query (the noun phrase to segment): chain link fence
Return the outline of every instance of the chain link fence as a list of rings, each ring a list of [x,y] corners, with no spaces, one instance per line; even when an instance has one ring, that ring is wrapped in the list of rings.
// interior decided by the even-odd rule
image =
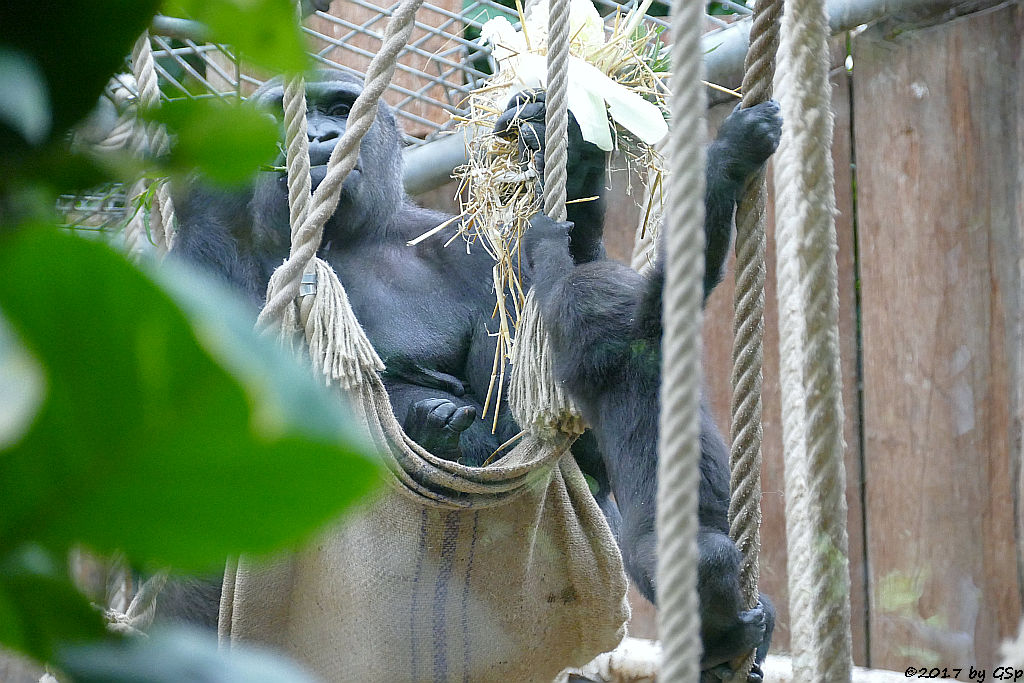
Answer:
[[[463,115],[469,93],[482,85],[494,69],[489,48],[479,42],[480,29],[491,17],[504,16],[518,28],[519,11],[492,0],[435,0],[419,9],[414,32],[401,57],[385,98],[394,107],[408,145],[415,148],[439,139],[454,128],[454,118]],[[262,74],[240,61],[230,46],[205,42],[202,24],[162,15],[153,24],[151,38],[163,99],[208,98],[234,100],[246,97],[272,74]],[[311,45],[310,56],[315,66],[340,69],[360,77],[381,45],[386,22],[397,3],[381,5],[371,0],[334,0],[329,12],[318,12],[306,19],[303,29]],[[59,206],[69,228],[102,232],[119,228],[133,209],[117,184],[87,195],[62,197]],[[705,28],[710,36],[752,12],[746,5],[728,0],[717,0],[709,4]],[[622,4],[609,0],[592,0],[609,26],[639,3],[632,1]],[[650,22],[666,28],[671,4],[656,1],[648,12]],[[135,92],[135,83],[129,75],[119,75],[110,83],[106,95],[112,100],[118,87]]]

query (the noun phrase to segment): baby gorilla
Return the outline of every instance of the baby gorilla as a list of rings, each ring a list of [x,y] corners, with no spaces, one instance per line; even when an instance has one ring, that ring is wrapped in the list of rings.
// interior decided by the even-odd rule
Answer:
[[[656,535],[654,506],[645,502],[656,500],[657,450],[662,329],[661,315],[664,268],[660,258],[647,278],[620,263],[606,259],[577,264],[569,253],[569,223],[558,223],[538,214],[523,239],[522,248],[551,342],[556,376],[578,404],[604,455],[611,484],[622,518],[620,544],[625,566],[643,594],[655,602]],[[764,595],[754,609],[744,611],[738,577],[740,553],[728,536],[729,477],[727,448],[712,419],[706,400],[700,406],[701,481],[699,490],[698,581],[702,623],[702,680],[730,676],[729,662],[755,649],[757,665],[766,657],[774,624],[774,608]],[[704,300],[720,280],[732,237],[731,216],[739,195],[750,177],[776,149],[782,127],[777,103],[769,102],[730,114],[708,151]],[[761,682],[761,669],[756,665],[747,681]],[[729,216],[709,215],[717,207],[726,207]]]

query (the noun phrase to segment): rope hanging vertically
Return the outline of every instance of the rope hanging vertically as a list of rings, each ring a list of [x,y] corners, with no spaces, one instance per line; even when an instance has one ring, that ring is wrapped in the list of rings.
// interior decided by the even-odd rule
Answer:
[[[133,72],[139,91],[139,101],[142,108],[152,109],[158,107],[160,102],[160,90],[148,31],[142,34],[133,47],[132,58]],[[174,209],[168,182],[159,182],[154,195],[154,209],[150,218],[152,237],[159,252],[166,253],[173,244],[174,228]],[[166,151],[169,145],[168,135],[162,126],[152,123],[149,128],[151,154],[158,155]]]
[[[785,124],[775,164],[778,300],[779,312],[786,513],[791,635],[795,680],[830,682],[851,680],[851,648],[842,403],[838,335],[838,310],[834,186],[831,154],[832,122],[827,17],[824,0],[790,0],[783,20],[779,56],[779,97]]]
[[[545,121],[546,130],[544,180],[544,213],[556,221],[564,221],[566,217],[566,196],[568,129],[568,109],[567,100],[569,41],[569,0],[550,0],[548,26],[547,77]]]
[[[115,125],[104,139],[94,144],[95,149],[104,152],[130,151],[134,156],[141,157],[147,154],[150,145],[146,128],[139,124],[138,115],[137,85],[133,76],[124,75],[111,79],[110,98],[119,114]],[[147,221],[146,212],[139,207],[131,213],[123,229],[123,239],[125,252],[131,261],[137,261],[146,248],[147,235],[146,225]],[[140,177],[129,185],[125,193],[127,202],[130,208],[145,193],[151,182],[150,178]]]
[[[703,55],[700,45],[700,28],[703,24],[702,3],[676,1],[672,8],[672,72],[670,86],[672,116],[668,160],[669,173],[664,228],[665,287],[664,293],[657,517],[658,554],[657,579],[659,626],[665,658],[659,680],[671,683],[697,681],[700,675],[700,614],[697,592],[697,494],[699,487],[700,326],[702,322],[704,153],[700,142],[704,128],[705,96],[701,82]]]
[[[555,379],[546,335],[533,290],[528,293],[523,307],[512,352],[509,391],[509,403],[514,415],[521,426],[549,436],[558,431],[570,434],[582,434],[583,424],[578,411]],[[550,0],[548,18],[547,84],[546,92],[543,200],[544,213],[558,222],[566,219],[566,196],[568,129],[568,108],[567,97],[569,42],[569,0]]]
[[[389,19],[380,49],[368,66],[363,90],[351,108],[344,134],[332,152],[325,177],[311,197],[307,208],[303,209],[309,190],[309,166],[308,155],[299,154],[299,149],[309,145],[304,135],[299,135],[299,126],[304,127],[304,123],[290,127],[288,172],[290,211],[293,218],[302,217],[301,222],[292,228],[291,250],[288,259],[272,275],[268,289],[267,302],[257,321],[257,328],[264,331],[274,324],[282,324],[299,293],[302,276],[316,267],[313,260],[321,242],[324,224],[337,207],[345,178],[357,162],[360,142],[375,120],[379,101],[395,69],[398,54],[405,46],[413,29],[415,14],[423,0],[403,0]],[[295,98],[297,81],[289,81],[289,91],[293,97],[288,108],[294,108],[293,115],[298,116],[299,101]],[[318,294],[328,284],[321,282],[317,289]],[[304,100],[301,104],[301,115],[305,114]]]
[[[740,583],[747,609],[754,608],[760,595],[758,590],[761,510],[761,484],[760,479],[762,434],[761,415],[765,266],[765,216],[767,197],[765,169],[761,169],[749,183],[736,210],[736,258],[734,332],[732,367],[731,433],[732,439],[730,456],[731,494],[729,511],[730,535],[741,552]],[[758,0],[755,6],[742,86],[744,109],[770,99],[773,81],[783,0]],[[736,672],[735,681],[745,681],[753,660],[752,654]]]
[[[285,80],[282,104],[284,112],[286,160],[288,167],[288,195],[290,223],[293,238],[307,215],[311,200],[311,184],[307,129],[305,87],[305,79],[300,75],[294,75]]]

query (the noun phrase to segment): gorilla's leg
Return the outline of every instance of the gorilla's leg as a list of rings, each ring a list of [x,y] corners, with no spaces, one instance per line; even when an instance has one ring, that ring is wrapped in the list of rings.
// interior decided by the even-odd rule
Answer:
[[[621,546],[621,536],[622,518],[616,502],[612,498],[612,490],[607,470],[595,436],[593,430],[586,430],[574,443],[572,447],[572,453],[583,474],[588,478],[592,493],[608,524],[617,543]]]
[[[382,378],[393,407],[405,433],[418,444],[436,456],[471,466],[480,466],[501,444],[496,435],[490,433],[490,422],[479,418],[483,411],[481,406],[471,396],[462,391],[451,393],[436,387],[427,380],[427,386],[411,383],[416,381],[415,377],[407,374],[397,379],[386,373]]]
[[[181,576],[171,576],[158,596],[154,620],[158,623],[179,622],[203,627],[216,631],[218,624],[218,618],[222,587],[222,577],[212,577],[204,578]]]
[[[739,580],[740,553],[728,535],[716,530],[703,528],[698,533],[698,590],[701,607],[703,653],[701,663],[701,669],[709,669],[729,662],[758,648],[763,643],[767,624],[767,618],[763,606],[759,605],[750,610],[743,610]]]

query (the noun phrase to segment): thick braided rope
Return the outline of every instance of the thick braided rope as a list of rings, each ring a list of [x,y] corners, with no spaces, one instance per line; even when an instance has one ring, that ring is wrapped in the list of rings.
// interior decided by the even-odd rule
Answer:
[[[106,610],[105,615],[108,630],[126,635],[137,635],[145,632],[152,623],[156,612],[157,599],[168,579],[168,570],[162,570],[148,578],[142,585],[134,596],[126,609],[122,611],[116,606]]]
[[[569,47],[569,0],[550,0],[548,29],[547,76],[545,121],[546,129],[544,183],[544,213],[556,221],[563,221],[566,217],[566,182],[567,176],[568,118],[567,95]]]
[[[730,535],[741,551],[740,582],[747,609],[753,608],[758,600],[760,533],[762,414],[761,398],[764,319],[766,178],[763,169],[750,181],[737,208],[736,271],[732,382],[731,421],[732,442],[730,455],[731,495],[729,511]],[[742,89],[744,94],[742,106],[749,107],[769,99],[774,74],[782,0],[758,0],[755,7]],[[735,680],[745,680],[753,660],[752,656],[737,670]]]
[[[95,145],[96,148],[101,151],[117,151],[126,149],[130,149],[136,145],[136,130],[137,126],[134,111],[129,112],[125,111],[118,119],[111,131],[106,138]]]
[[[284,111],[286,158],[288,173],[288,182],[290,221],[293,240],[297,230],[302,224],[308,212],[311,201],[311,185],[306,113],[305,82],[301,75],[296,75],[285,80],[282,104]]]
[[[150,109],[158,107],[160,102],[159,85],[148,30],[135,42],[132,55],[133,71],[139,90],[139,101],[142,107]],[[155,210],[151,217],[152,236],[158,251],[166,253],[173,243],[174,219],[174,208],[168,183],[162,181],[157,187],[155,194]],[[169,138],[163,127],[155,124],[149,128],[151,153],[158,155],[166,151],[169,145]]]
[[[780,47],[778,90],[786,123],[776,160],[778,275],[785,481],[789,586],[794,672],[794,680],[831,682],[851,680],[851,647],[842,410],[839,356],[834,189],[831,153],[832,132],[831,93],[828,80],[828,24],[824,0],[790,0],[783,21]]]
[[[283,88],[282,104],[284,116],[288,197],[291,238],[293,242],[309,210],[312,188],[308,147],[305,87],[305,80],[301,75],[297,74],[286,79]],[[310,296],[300,296],[298,317],[295,322],[304,326],[308,323],[313,300]],[[312,279],[316,283],[313,263],[303,272],[303,279]],[[296,2],[297,15],[301,21],[301,2]],[[307,329],[307,341],[312,330]]]
[[[583,423],[578,411],[555,378],[547,336],[532,289],[528,294],[521,314],[511,357],[511,373],[509,385],[509,404],[520,426],[529,427],[539,434],[551,438],[558,431],[573,434],[583,433]],[[567,94],[569,43],[569,0],[550,0],[549,7],[545,126],[544,213],[559,222],[566,219],[567,137],[568,117]]]
[[[132,153],[140,157],[147,153],[150,143],[146,129],[138,123],[138,105],[134,91],[130,92],[128,87],[120,84],[114,92],[115,105],[123,111],[110,135],[99,145],[100,149],[110,150],[121,149],[130,149]],[[131,260],[137,261],[146,250],[148,241],[145,211],[140,206],[131,216],[125,226],[124,233],[124,245],[126,253]],[[129,188],[126,195],[131,204],[147,190],[151,181],[145,177],[137,179]]]
[[[701,85],[702,55],[699,30],[703,23],[701,2],[675,2],[672,9],[673,65],[670,88],[672,119],[669,143],[669,184],[665,214],[665,281],[664,299],[657,516],[658,555],[657,576],[659,626],[664,650],[664,660],[659,681],[690,683],[699,679],[700,639],[699,603],[696,588],[697,566],[697,493],[699,486],[699,457],[700,329],[702,313],[704,154],[699,142],[704,128],[705,96]]]
[[[137,99],[134,92],[120,82],[112,96],[116,107],[121,112],[114,127],[105,139],[96,145],[98,150],[111,152],[121,150],[128,150],[133,154],[140,157],[147,153],[149,142],[146,129],[139,124]],[[146,248],[146,212],[139,207],[129,218],[123,231],[125,252],[131,260],[137,261]],[[135,199],[145,193],[151,181],[143,177],[131,184],[125,194],[131,207],[134,203]]]
[[[379,100],[388,84],[395,69],[397,56],[405,46],[412,31],[415,13],[424,0],[404,0],[393,12],[388,23],[381,48],[370,63],[366,74],[364,88],[351,109],[345,133],[332,152],[325,177],[313,194],[307,214],[298,229],[293,229],[291,251],[287,261],[273,273],[268,290],[268,300],[258,319],[257,328],[263,330],[276,321],[281,322],[287,308],[299,293],[301,276],[308,268],[320,245],[324,225],[337,207],[344,179],[357,162],[360,142],[375,120]]]
[[[139,124],[136,88],[133,77],[121,76],[111,79],[110,99],[119,115],[113,127],[104,139],[92,144],[93,148],[102,153],[114,153],[124,150],[140,157],[147,153],[149,144],[147,130]],[[134,261],[138,259],[143,251],[146,239],[145,212],[137,209],[128,219],[122,233],[125,251],[129,258]],[[134,204],[134,200],[146,191],[150,181],[146,178],[139,178],[130,185],[125,192],[129,207]],[[124,80],[134,81],[130,88]]]
[[[123,235],[125,252],[133,262],[138,260],[144,251],[146,238],[145,211],[140,208],[131,215],[124,228]],[[148,180],[143,178],[136,181],[130,185],[126,193],[130,207],[132,200],[145,192],[149,184]]]
[[[737,208],[736,271],[731,417],[732,444],[730,453],[731,493],[729,512],[730,535],[741,552],[740,583],[747,609],[754,608],[759,598],[759,563],[761,515],[762,373],[764,318],[766,178],[763,168],[751,179]],[[742,106],[748,107],[770,98],[775,65],[782,0],[759,0],[755,9],[744,73]],[[745,681],[753,662],[753,652],[735,671],[734,683]]]

